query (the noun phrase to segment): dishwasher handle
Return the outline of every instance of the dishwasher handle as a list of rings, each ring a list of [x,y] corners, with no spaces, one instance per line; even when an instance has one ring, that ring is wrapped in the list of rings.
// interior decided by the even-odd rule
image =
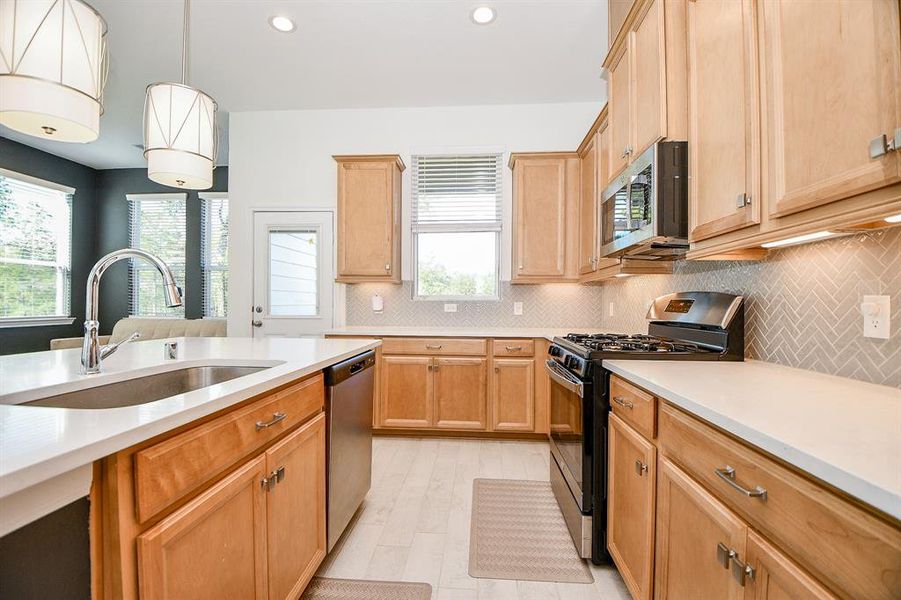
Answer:
[[[371,350],[331,366],[324,370],[326,386],[334,386],[375,366],[375,352]]]

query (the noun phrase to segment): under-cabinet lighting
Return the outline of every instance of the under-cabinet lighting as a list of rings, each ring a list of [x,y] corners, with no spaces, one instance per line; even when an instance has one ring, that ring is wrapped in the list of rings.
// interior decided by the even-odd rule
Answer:
[[[836,235],[832,232],[828,231],[821,231],[813,233],[797,236],[781,240],[761,244],[762,247],[767,248],[775,248],[815,241]]]
[[[487,25],[494,21],[496,17],[496,10],[488,6],[481,6],[474,9],[471,13],[471,18],[474,23],[481,25]]]
[[[901,213],[896,215],[885,218],[885,221],[889,223],[901,223]]]
[[[628,277],[631,275],[627,273],[619,273],[614,275],[616,276],[614,277],[621,278]]]
[[[269,18],[269,24],[278,31],[286,33],[293,32],[296,28],[295,24],[289,17],[278,15]]]

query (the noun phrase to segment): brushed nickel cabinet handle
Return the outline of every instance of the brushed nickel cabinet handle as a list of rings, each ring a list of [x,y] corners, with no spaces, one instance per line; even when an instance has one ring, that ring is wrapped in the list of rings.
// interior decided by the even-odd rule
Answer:
[[[748,489],[737,483],[736,478],[735,469],[728,465],[724,467],[715,469],[716,475],[737,491],[748,497],[760,498],[763,502],[767,500],[767,490],[760,486],[757,486],[753,489]]]
[[[615,396],[613,399],[614,402],[619,405],[629,409],[633,409],[634,405],[631,401],[627,401],[621,396]]]
[[[636,459],[635,464],[635,468],[636,472],[640,477],[644,473],[648,471],[648,465],[643,463],[640,459]]]
[[[505,345],[505,349],[512,352],[515,351],[520,351],[524,348],[520,345],[521,346],[513,346]]]
[[[257,431],[271,427],[275,425],[286,418],[288,414],[281,412],[273,412],[273,418],[269,421],[264,422],[262,421],[257,421],[255,424]]]
[[[428,345],[427,343],[426,348],[426,349],[433,350],[438,350],[442,349],[443,345],[440,344],[436,345]]]
[[[736,555],[735,551],[729,548],[721,542],[717,544],[716,552],[717,558],[717,562],[721,564],[724,569],[728,569],[730,565],[730,561],[732,557]]]

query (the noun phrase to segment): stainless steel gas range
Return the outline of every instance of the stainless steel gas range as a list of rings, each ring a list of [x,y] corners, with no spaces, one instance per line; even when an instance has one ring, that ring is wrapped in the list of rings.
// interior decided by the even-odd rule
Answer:
[[[551,382],[550,401],[550,481],[574,542],[582,557],[599,564],[609,560],[606,547],[607,418],[610,408],[609,388],[610,374],[603,366],[604,359],[667,360],[744,360],[744,304],[741,296],[712,292],[681,292],[657,298],[648,311],[648,334],[572,334],[555,338],[549,349],[546,367]]]

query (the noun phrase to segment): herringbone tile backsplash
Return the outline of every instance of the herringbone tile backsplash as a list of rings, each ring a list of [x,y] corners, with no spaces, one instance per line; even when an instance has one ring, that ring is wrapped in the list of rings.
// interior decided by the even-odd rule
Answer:
[[[774,251],[762,262],[679,261],[673,275],[644,276],[618,279],[598,287],[569,284],[533,286],[502,285],[500,302],[458,303],[458,313],[443,313],[443,303],[413,301],[409,282],[400,286],[368,284],[347,287],[347,325],[391,325],[457,327],[495,326],[500,327],[571,327],[635,333],[648,330],[644,316],[652,298],[675,291],[706,290],[743,294],[746,298],[746,357],[901,387],[901,227]],[[864,294],[886,294],[892,297],[893,334],[888,341],[863,338],[859,306]],[[376,316],[368,307],[371,294],[380,293],[385,299],[385,313]],[[513,301],[523,301],[524,316],[512,316]],[[613,316],[607,316],[612,301]]]

